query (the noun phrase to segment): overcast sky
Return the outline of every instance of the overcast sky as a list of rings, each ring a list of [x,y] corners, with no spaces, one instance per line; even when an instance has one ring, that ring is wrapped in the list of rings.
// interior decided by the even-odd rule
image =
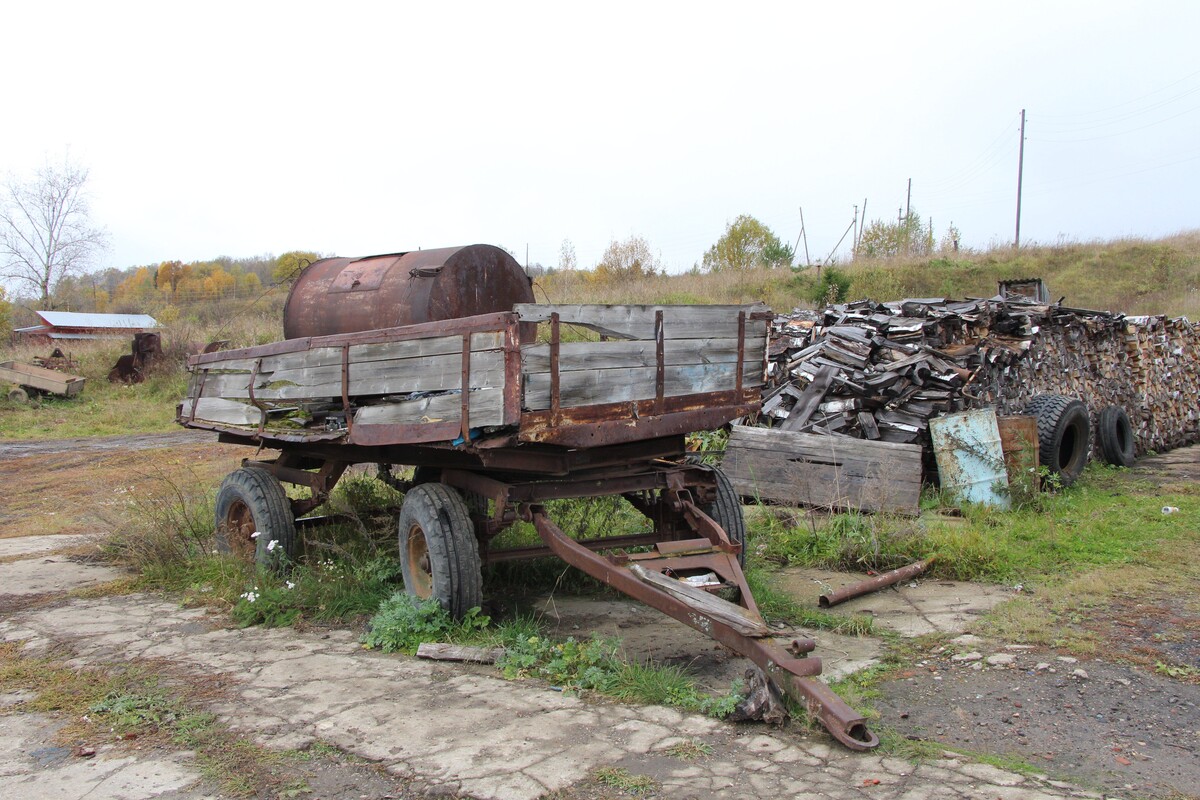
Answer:
[[[866,199],[866,217],[895,219],[912,178],[912,206],[942,231],[953,221],[970,247],[1009,242],[1014,234],[1019,112],[1028,109],[1021,240],[1042,242],[1159,235],[1200,227],[1200,2],[1091,2],[621,3],[132,3],[5,3],[0,58],[5,112],[0,129],[0,173],[22,174],[66,154],[89,169],[93,220],[110,230],[112,244],[100,267],[308,250],[347,256],[483,242],[505,246],[521,259],[556,266],[564,238],[573,242],[581,266],[592,267],[611,240],[643,235],[673,272],[691,267],[737,214],[753,214],[791,244],[798,240],[802,206],[812,261],[828,256]]]

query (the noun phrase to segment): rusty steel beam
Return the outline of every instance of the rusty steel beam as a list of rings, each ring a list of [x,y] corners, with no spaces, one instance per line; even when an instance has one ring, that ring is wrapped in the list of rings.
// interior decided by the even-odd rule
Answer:
[[[932,564],[934,559],[928,559],[878,575],[820,596],[818,601],[820,608],[827,608],[853,598],[879,590],[895,584],[904,580],[921,574]]]

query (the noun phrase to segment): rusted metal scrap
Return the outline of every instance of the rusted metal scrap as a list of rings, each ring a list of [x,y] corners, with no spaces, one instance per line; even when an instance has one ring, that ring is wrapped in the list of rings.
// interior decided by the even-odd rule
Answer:
[[[131,353],[120,357],[108,376],[109,382],[142,383],[149,368],[154,361],[162,356],[161,338],[160,334],[151,332],[134,333],[131,349]]]
[[[77,361],[73,358],[71,354],[64,354],[60,348],[55,348],[48,357],[34,357],[33,362],[38,366],[48,369],[65,372],[72,372],[78,370],[79,366]]]
[[[820,596],[818,601],[820,608],[828,608],[850,599],[882,589],[921,574],[934,562],[932,558],[875,576],[860,582]]]

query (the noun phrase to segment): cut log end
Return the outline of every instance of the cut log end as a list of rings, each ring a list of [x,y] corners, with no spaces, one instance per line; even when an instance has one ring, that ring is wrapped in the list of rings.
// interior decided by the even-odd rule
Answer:
[[[751,721],[760,721],[776,726],[781,726],[788,720],[788,713],[782,694],[774,682],[769,679],[761,669],[754,667],[745,671],[748,692],[746,697],[738,704],[728,718],[732,722]]]

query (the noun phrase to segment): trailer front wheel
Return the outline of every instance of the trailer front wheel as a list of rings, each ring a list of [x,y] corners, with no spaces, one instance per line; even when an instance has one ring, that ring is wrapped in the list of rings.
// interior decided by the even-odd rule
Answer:
[[[415,486],[406,493],[399,517],[399,548],[402,573],[407,593],[422,599],[435,598],[457,619],[482,603],[482,576],[478,545],[466,502],[457,490],[439,483],[424,483]]]
[[[216,545],[219,552],[233,554],[262,567],[278,568],[297,558],[299,547],[291,506],[282,485],[274,476],[262,469],[243,467],[229,474],[219,488],[215,505]]]
[[[745,547],[746,530],[740,496],[729,479],[720,468],[712,467],[711,471],[716,481],[716,500],[703,510],[722,527],[733,543],[739,544],[742,548],[737,557],[739,566],[744,568],[746,556]]]

